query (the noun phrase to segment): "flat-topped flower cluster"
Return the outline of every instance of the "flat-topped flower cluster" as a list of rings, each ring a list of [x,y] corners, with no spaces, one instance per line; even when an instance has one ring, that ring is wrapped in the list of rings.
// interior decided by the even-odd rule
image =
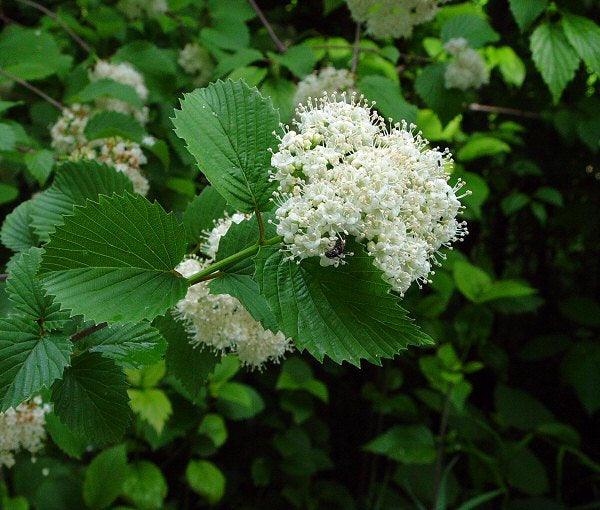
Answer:
[[[275,333],[265,329],[252,316],[236,298],[226,294],[211,294],[207,281],[190,286],[185,297],[175,306],[179,317],[186,322],[192,345],[200,347],[206,346],[218,352],[236,355],[242,364],[248,368],[262,370],[267,362],[278,363],[285,353],[292,350],[292,344],[281,332]],[[211,264],[216,256],[221,238],[225,235],[232,224],[247,220],[245,215],[238,213],[218,220],[212,230],[205,232],[205,242],[202,247],[202,253],[208,257],[203,260],[192,256],[179,264],[176,270],[185,277],[189,277]]]
[[[449,152],[428,148],[426,140],[405,122],[388,127],[383,119],[361,98],[332,95],[300,106],[296,112],[295,129],[288,129],[272,157],[273,179],[279,182],[276,198],[277,233],[283,237],[291,258],[298,260],[318,256],[322,265],[336,265],[352,254],[343,252],[344,240],[350,236],[363,243],[393,289],[403,294],[414,280],[421,283],[428,281],[433,266],[443,255],[439,253],[440,248],[460,239],[467,233],[466,224],[456,218],[462,207],[456,192],[464,185],[461,181],[453,188],[448,183],[451,158]]]
[[[45,416],[50,410],[50,406],[43,403],[41,397],[37,396],[30,400],[25,402],[0,414],[0,467],[5,466],[10,468],[15,462],[14,455],[20,451],[28,451],[33,454],[37,453],[43,446],[46,435],[45,428]]]
[[[470,88],[478,89],[489,81],[489,77],[483,57],[477,51],[470,47],[468,41],[462,37],[450,39],[444,46],[445,50],[454,57],[448,64],[445,71],[445,87],[449,89],[454,88],[462,90],[466,90]]]

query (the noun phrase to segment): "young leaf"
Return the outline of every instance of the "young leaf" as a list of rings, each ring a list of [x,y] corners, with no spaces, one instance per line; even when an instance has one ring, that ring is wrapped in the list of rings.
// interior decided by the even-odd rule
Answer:
[[[144,322],[138,323],[121,323],[105,327],[93,333],[82,338],[77,342],[80,350],[86,349],[92,352],[97,352],[108,358],[115,360],[119,364],[127,368],[139,368],[144,365],[151,365],[159,362],[166,351],[167,345],[166,341],[157,329]]]
[[[152,319],[177,303],[185,294],[188,286],[187,280],[174,271],[175,266],[183,259],[186,246],[184,229],[172,213],[167,214],[158,203],[151,203],[141,196],[127,193],[123,197],[115,194],[111,197],[101,195],[98,202],[88,201],[86,206],[76,208],[74,215],[65,217],[65,224],[57,227],[45,249],[40,270],[45,287],[67,309],[97,323],[104,322],[135,322],[145,319]]]
[[[198,460],[189,462],[186,471],[186,478],[190,487],[208,501],[209,504],[213,505],[219,502],[224,495],[226,482],[225,477],[216,465],[209,461],[203,460]]]
[[[108,507],[120,494],[123,483],[128,471],[125,445],[120,445],[105,450],[94,458],[86,470],[83,487],[83,494],[86,505],[92,509],[100,509]]]
[[[301,350],[306,349],[321,362],[326,355],[338,363],[347,361],[359,367],[361,358],[376,364],[381,364],[381,358],[391,358],[410,345],[423,345],[431,343],[431,339],[417,328],[407,316],[407,312],[398,305],[398,298],[389,293],[389,286],[382,280],[382,272],[373,266],[372,259],[358,243],[348,243],[348,250],[354,253],[345,264],[338,267],[322,267],[314,259],[306,259],[300,265],[288,259],[287,255],[276,247],[261,248],[255,259],[256,267],[256,279],[277,319],[281,331],[287,336],[293,338],[296,346]]]
[[[69,313],[60,311],[60,306],[53,302],[53,298],[47,295],[40,282],[36,277],[36,273],[39,267],[43,250],[39,248],[33,247],[12,260],[6,267],[9,275],[6,285],[6,290],[15,310],[33,320],[42,320],[46,330],[60,329],[69,318]]]
[[[45,150],[40,150],[35,152],[26,154],[24,158],[25,165],[30,173],[38,182],[42,186],[45,184],[52,171],[55,162],[54,159],[54,155],[51,151]]]
[[[156,388],[146,388],[142,389],[131,389],[127,391],[130,398],[130,407],[140,418],[148,422],[155,430],[157,434],[161,434],[165,424],[172,412],[172,408],[171,403],[164,391]]]
[[[580,63],[579,57],[565,36],[560,26],[542,22],[534,31],[531,36],[530,43],[533,61],[551,91],[554,103],[557,103],[564,89],[573,78]]]
[[[0,412],[5,412],[8,408],[17,406],[44,387],[49,388],[56,379],[61,377],[63,371],[70,361],[70,356],[73,345],[69,337],[49,335],[44,335],[37,324],[33,320],[16,317],[11,317],[7,319],[0,319]]]
[[[65,162],[58,168],[53,185],[37,197],[31,209],[32,227],[37,236],[43,241],[47,241],[55,226],[62,224],[64,215],[73,213],[73,205],[85,205],[87,199],[97,200],[99,194],[109,195],[114,192],[133,191],[132,183],[125,174],[105,165],[92,160],[82,160],[74,162]]]
[[[224,198],[211,186],[207,186],[200,194],[195,196],[189,203],[183,215],[183,223],[185,227],[188,238],[188,242],[198,244],[201,240],[202,232],[214,228],[214,221],[223,217],[225,212],[232,214],[236,211],[229,206]]]
[[[31,216],[33,200],[29,200],[22,203],[14,209],[11,213],[7,215],[2,225],[0,232],[0,239],[3,245],[16,252],[24,251],[38,244],[38,240],[33,230],[31,223],[32,221]],[[37,197],[35,200],[37,206]]]
[[[121,494],[126,500],[131,502],[137,508],[141,510],[155,510],[163,508],[163,502],[167,495],[168,489],[167,483],[160,469],[153,463],[146,461],[138,461],[133,463],[129,466],[127,475],[124,481]]]
[[[118,441],[122,436],[130,420],[130,410],[128,405],[127,384],[123,371],[112,360],[104,358],[99,353],[85,353],[73,358],[73,365],[65,371],[63,379],[56,382],[52,387],[52,400],[54,404],[54,411],[63,423],[77,435],[85,438],[91,443],[101,445]]]
[[[547,0],[509,0],[509,6],[517,24],[523,33],[531,24],[547,7]]]
[[[168,342],[166,357],[167,373],[180,381],[184,388],[193,398],[197,398],[205,384],[206,380],[221,357],[207,349],[194,348],[190,343],[183,323],[175,320],[170,314],[157,318],[154,323],[156,327],[164,336]]]
[[[420,425],[397,425],[372,440],[364,446],[364,450],[374,453],[385,455],[399,462],[413,464],[430,464],[435,458],[436,453],[433,434],[427,427]]]
[[[185,95],[173,121],[177,135],[185,141],[190,152],[196,159],[200,168],[217,191],[234,207],[242,212],[265,211],[271,208],[270,198],[276,185],[269,181],[270,155],[268,149],[276,146],[277,140],[273,132],[279,129],[279,117],[270,100],[262,96],[255,88],[251,89],[244,82],[218,81],[206,87]]]
[[[585,17],[568,14],[562,17],[562,25],[566,36],[569,42],[575,49],[580,58],[588,65],[595,74],[600,75],[600,27],[593,21]]]

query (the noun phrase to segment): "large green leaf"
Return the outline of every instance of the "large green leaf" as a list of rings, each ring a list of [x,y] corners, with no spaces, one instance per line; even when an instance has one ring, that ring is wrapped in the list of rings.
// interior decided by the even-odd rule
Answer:
[[[115,194],[111,197],[101,195],[98,202],[88,201],[86,207],[77,207],[73,216],[65,216],[65,224],[57,227],[45,249],[40,270],[46,288],[65,308],[96,322],[135,322],[145,319],[152,319],[174,305],[185,295],[188,285],[187,280],[173,270],[182,259],[186,250],[185,231],[172,213],[167,214],[158,203],[151,203],[141,196],[127,193],[123,197]]]
[[[92,160],[82,160],[75,162],[65,162],[58,169],[53,185],[37,197],[31,209],[32,227],[36,235],[43,241],[48,241],[50,232],[58,225],[63,224],[63,214],[73,214],[73,205],[84,205],[87,199],[97,200],[99,194],[105,194],[109,195],[115,192],[132,191],[133,187],[130,180],[125,174],[105,165],[96,162]]]
[[[72,346],[71,338],[63,336],[44,335],[41,329],[33,320],[16,317],[11,317],[7,319],[0,319],[0,412],[4,412],[8,408],[16,406],[33,395],[44,387],[49,387],[57,378],[61,377],[64,369],[69,363]]]
[[[423,70],[417,77],[415,84],[415,91],[431,109],[435,111],[439,117],[441,122],[445,125],[461,112],[465,101],[465,94],[457,89],[447,89],[445,86],[445,63],[436,63],[426,66]]]
[[[441,38],[445,43],[451,39],[462,37],[466,39],[471,47],[478,48],[492,42],[499,41],[499,34],[494,30],[486,19],[476,15],[468,14],[455,16],[444,23],[441,29]]]
[[[202,239],[202,235],[203,231],[208,231],[214,228],[214,221],[223,217],[225,212],[234,213],[234,209],[227,205],[226,201],[213,186],[207,186],[201,193],[193,198],[188,205],[183,215],[183,221],[188,237],[189,243],[199,243]]]
[[[551,91],[554,103],[557,103],[564,89],[573,78],[580,63],[579,57],[568,41],[562,29],[559,25],[547,23],[541,23],[534,31],[531,36],[530,43],[533,61]]]
[[[321,267],[317,260],[307,259],[298,264],[276,247],[261,248],[255,259],[256,267],[256,279],[277,319],[280,328],[286,336],[293,338],[300,351],[306,349],[321,362],[326,355],[337,362],[347,361],[358,366],[361,358],[380,365],[382,358],[391,358],[410,345],[423,345],[431,343],[431,339],[416,326],[398,304],[398,298],[389,293],[389,286],[382,280],[382,272],[373,266],[372,259],[358,243],[348,243],[348,251],[355,253],[347,259],[347,263],[338,267]]]
[[[522,32],[526,30],[531,24],[547,7],[547,0],[509,0],[509,6],[517,24]]]
[[[183,323],[175,320],[169,313],[165,316],[157,318],[154,324],[167,340],[168,344],[166,356],[166,365],[168,374],[178,379],[192,398],[198,397],[205,384],[206,380],[221,357],[207,349],[195,348],[191,345]]]
[[[103,451],[94,458],[86,469],[83,487],[83,495],[86,505],[92,509],[100,509],[108,507],[119,495],[128,471],[126,451],[125,445],[119,445]]]
[[[6,290],[15,310],[33,320],[39,320],[43,323],[46,330],[61,328],[69,318],[69,312],[60,312],[60,306],[53,302],[53,298],[47,295],[40,282],[36,277],[36,273],[39,267],[43,250],[39,248],[34,247],[12,259],[7,268],[9,276],[6,285]]]
[[[585,17],[568,14],[562,17],[562,25],[566,36],[569,42],[575,49],[580,58],[590,67],[595,74],[600,75],[600,27],[593,21]]]
[[[31,213],[34,208],[32,199],[22,203],[18,206],[5,218],[0,231],[0,239],[3,245],[16,252],[24,251],[37,244],[38,240],[33,230],[32,223]],[[36,205],[38,199],[35,199]]]
[[[277,140],[273,132],[279,129],[279,117],[270,100],[262,96],[255,88],[251,88],[243,82],[218,81],[205,88],[186,94],[173,120],[177,135],[185,141],[190,152],[196,159],[200,168],[212,184],[231,205],[242,212],[252,212],[255,208],[263,211],[272,208],[270,198],[277,184],[269,181],[270,153],[268,149],[276,146]]]
[[[65,371],[63,379],[56,382],[52,387],[52,399],[55,413],[66,426],[76,434],[97,445],[118,441],[122,436],[130,420],[130,410],[128,405],[127,384],[123,371],[112,360],[104,358],[99,353],[85,353],[73,358],[73,365]]]
[[[157,329],[144,322],[136,323],[117,324],[100,329],[82,338],[78,343],[79,349],[87,349],[91,352],[97,352],[108,358],[114,359],[117,363],[128,368],[139,368],[144,365],[151,365],[159,362],[166,351],[167,344],[164,338]]]

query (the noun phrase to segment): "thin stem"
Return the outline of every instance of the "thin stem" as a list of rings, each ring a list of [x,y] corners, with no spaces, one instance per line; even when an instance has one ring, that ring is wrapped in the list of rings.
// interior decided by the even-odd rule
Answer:
[[[259,230],[259,241],[258,241],[260,245],[263,245],[265,241],[265,230],[262,216],[259,210],[255,208],[255,214],[258,222]]]
[[[256,13],[269,34],[271,38],[277,47],[280,54],[285,53],[287,49],[286,47],[279,38],[274,31],[272,27],[264,15],[262,11],[259,7],[255,0],[248,0],[250,4]]]
[[[38,10],[42,12],[50,17],[54,20],[70,35],[73,40],[79,44],[86,52],[91,53],[92,51],[91,47],[84,41],[63,21],[59,18],[57,14],[48,9],[44,6],[38,3],[31,0],[17,0],[21,3],[25,4]]]
[[[12,80],[33,92],[57,108],[61,110],[65,108],[63,104],[52,98],[36,87],[7,71],[1,68],[0,69],[0,74]]]
[[[87,328],[71,336],[71,341],[76,342],[82,338],[102,329],[108,326],[109,325],[105,322],[92,326]]]
[[[200,281],[207,281],[218,277],[224,274],[222,271],[215,271],[217,272],[208,275],[202,278]]]
[[[539,113],[530,111],[522,110],[506,107],[495,106],[478,104],[479,103],[472,103],[468,105],[470,110],[491,113],[499,113],[518,116],[530,118],[540,119],[544,117]]]
[[[323,44],[321,45],[317,45],[311,46],[311,48],[318,49],[335,49],[354,50],[356,46],[347,45]],[[380,49],[378,48],[364,47],[360,46],[356,49],[360,52],[380,53]]]
[[[354,74],[356,74],[358,64],[359,48],[361,28],[361,24],[357,23],[356,25],[354,42],[353,47],[353,53],[351,71]]]
[[[439,435],[434,474],[434,478],[432,498],[432,510],[436,510],[439,496],[443,462],[447,428],[450,409],[451,398],[453,386],[451,385],[448,390],[445,397],[438,435]]]
[[[193,285],[207,279],[206,277],[214,273],[232,265],[240,261],[253,256],[257,253],[261,245],[258,242],[230,256],[218,261],[199,272],[187,278],[190,285]],[[264,241],[263,246],[266,246],[280,244],[283,240],[283,236],[278,236]]]

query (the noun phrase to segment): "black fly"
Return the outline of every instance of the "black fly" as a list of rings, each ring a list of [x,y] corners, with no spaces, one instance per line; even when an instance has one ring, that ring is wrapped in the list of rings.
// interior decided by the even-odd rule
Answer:
[[[336,242],[333,248],[325,252],[325,256],[330,259],[332,259],[338,257],[344,252],[345,246],[345,240],[341,237],[339,237]]]

